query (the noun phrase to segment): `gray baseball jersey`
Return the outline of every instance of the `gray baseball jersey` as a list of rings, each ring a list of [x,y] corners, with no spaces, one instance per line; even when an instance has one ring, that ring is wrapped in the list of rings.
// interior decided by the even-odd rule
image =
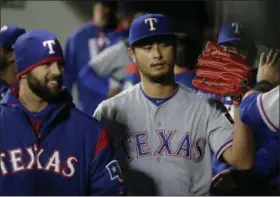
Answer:
[[[139,83],[133,87],[124,91],[116,96],[101,103],[96,110],[93,116],[101,121],[110,120],[123,124],[127,127],[128,139],[127,137],[128,159],[132,168],[144,172],[153,178],[156,183],[160,195],[207,195],[209,191],[211,182],[212,174],[211,156],[213,152],[219,159],[225,149],[231,146],[233,134],[233,123],[228,116],[210,105],[206,96],[196,94],[190,89],[180,86],[178,92],[171,98],[159,106],[154,105],[144,94]]]
[[[98,75],[105,77],[109,75],[113,75],[113,77],[119,81],[123,80],[125,76],[125,70],[128,64],[133,62],[132,61],[128,53],[126,43],[125,45],[124,41],[120,41],[120,42],[105,49],[94,57],[93,59],[89,61],[89,64],[95,71]]]

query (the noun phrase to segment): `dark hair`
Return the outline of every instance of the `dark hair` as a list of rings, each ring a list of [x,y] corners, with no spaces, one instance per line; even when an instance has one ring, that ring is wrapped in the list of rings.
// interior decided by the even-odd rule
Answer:
[[[221,45],[229,47],[233,47],[237,48],[238,52],[239,51],[245,50],[248,51],[247,60],[248,64],[252,65],[253,64],[255,59],[257,55],[257,49],[254,43],[250,42],[246,42],[242,41],[244,42],[239,42],[235,43],[231,42],[226,42]]]
[[[132,49],[136,47],[140,47],[146,45],[146,44],[150,44],[158,41],[165,41],[173,44],[176,45],[176,39],[175,35],[156,35],[152,36],[149,36],[151,37],[144,38],[135,42],[130,46]]]
[[[115,29],[117,26],[117,18],[116,14],[118,5],[117,3],[119,2],[115,1],[109,1],[101,0],[97,0],[93,2],[93,7],[98,4],[101,4],[106,7],[110,9],[108,18],[109,18],[107,26],[107,28],[110,28]]]
[[[190,70],[193,70],[195,67],[200,51],[200,44],[196,40],[188,38],[185,36],[177,36],[177,47],[176,60],[176,64],[177,66],[186,68]]]

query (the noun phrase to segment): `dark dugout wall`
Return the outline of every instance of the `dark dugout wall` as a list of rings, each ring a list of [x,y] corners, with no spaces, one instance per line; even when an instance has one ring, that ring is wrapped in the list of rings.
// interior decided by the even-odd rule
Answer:
[[[161,1],[118,1],[119,6],[119,11],[123,12],[127,14],[131,12],[157,13],[162,13],[168,15],[172,20],[173,26],[174,24],[175,31],[183,31],[188,32],[189,36],[194,38],[199,39],[203,32],[204,27],[208,22],[208,20],[204,1]],[[88,18],[91,18],[92,6],[92,1],[69,1],[68,3],[74,8]]]
[[[216,1],[214,2],[216,10],[215,15],[216,23],[220,23],[231,20],[237,21],[245,24],[250,25],[255,41],[257,45],[264,45],[270,47],[275,47],[280,48],[280,0],[255,1]]]

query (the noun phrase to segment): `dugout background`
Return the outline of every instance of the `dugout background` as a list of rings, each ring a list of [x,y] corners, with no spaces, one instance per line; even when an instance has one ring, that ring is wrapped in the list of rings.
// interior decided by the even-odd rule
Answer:
[[[256,40],[256,44],[274,47],[280,47],[280,0],[258,1],[240,1],[236,0],[230,1],[211,0],[201,1],[197,0],[193,1],[186,0],[182,1],[151,1],[143,0],[141,1],[119,1],[119,10],[128,13],[131,11],[156,12],[161,12],[170,16],[173,20],[178,30],[184,29],[192,38],[200,39],[205,33],[208,39],[214,39],[220,24],[228,20],[234,20],[248,24],[252,26],[252,32]],[[8,24],[20,25],[27,28],[45,28],[53,30],[61,40],[63,44],[69,34],[85,22],[91,18],[91,0],[69,1],[23,1],[1,0],[1,25]]]
[[[143,1],[139,2],[133,1],[133,5],[126,3],[119,3],[119,9],[125,13],[133,11],[150,12],[161,12],[170,16],[174,24],[176,30],[185,32],[190,37],[198,41],[207,40],[215,40],[217,36],[219,25],[225,21],[232,20],[244,23],[252,27],[252,35],[255,39],[255,42],[258,46],[259,52],[263,50],[267,47],[276,47],[280,48],[280,0],[250,1],[221,1],[217,0],[193,1],[186,1]],[[1,25],[17,25],[29,29],[40,28],[52,30],[56,34],[63,45],[70,34],[88,20],[91,20],[91,1],[86,0],[66,1],[5,1],[1,0]],[[137,180],[141,182],[135,190],[137,195],[151,195],[151,193],[155,193],[154,188],[150,188],[150,192],[143,189],[146,188],[145,183],[151,187],[153,184],[152,180],[148,181],[147,175],[135,172],[130,172],[138,177]],[[131,183],[135,181],[135,179],[130,180],[126,179]]]
[[[252,35],[255,39],[259,53],[267,49],[267,47],[276,47],[280,48],[280,0],[270,0],[254,1],[248,0],[244,1],[236,0],[231,1],[211,0],[200,0],[192,1],[188,0],[174,1],[159,0],[155,1],[142,0],[142,1],[127,1],[118,1],[120,11],[126,14],[132,11],[151,12],[161,12],[169,15],[172,19],[176,30],[185,32],[192,38],[203,45],[206,40],[215,40],[217,36],[219,27],[221,23],[229,20],[233,20],[247,24],[252,27]],[[7,0],[1,0],[0,20],[1,26],[6,24],[11,25],[18,25],[28,29],[40,28],[52,30],[64,46],[66,40],[69,35],[87,21],[91,19],[91,9],[92,0],[56,1],[38,0],[30,1],[23,0],[19,1]],[[76,97],[74,96],[74,102],[77,103]],[[74,95],[76,91],[74,87]]]

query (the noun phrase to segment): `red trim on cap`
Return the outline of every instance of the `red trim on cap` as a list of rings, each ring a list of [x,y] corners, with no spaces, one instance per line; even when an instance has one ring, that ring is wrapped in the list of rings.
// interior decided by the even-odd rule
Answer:
[[[17,79],[19,79],[21,75],[22,75],[32,70],[38,66],[40,66],[40,65],[48,63],[53,61],[57,61],[64,60],[64,58],[62,57],[49,57],[51,58],[47,58],[36,63],[32,65],[28,66],[28,68],[24,70],[17,74]]]

